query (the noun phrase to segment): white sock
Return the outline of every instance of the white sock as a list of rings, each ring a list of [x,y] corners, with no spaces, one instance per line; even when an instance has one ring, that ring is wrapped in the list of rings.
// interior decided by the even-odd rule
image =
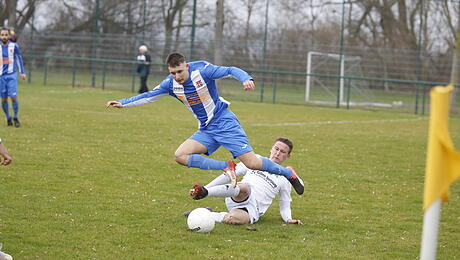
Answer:
[[[228,176],[224,174],[221,175],[217,177],[212,181],[209,184],[205,185],[205,188],[209,189],[211,187],[219,185],[222,185],[230,182],[230,180]]]
[[[226,214],[228,214],[228,212],[211,212],[211,215],[216,222],[221,223],[222,223]]]
[[[238,195],[240,191],[240,189],[238,185],[234,187],[234,186],[230,184],[225,184],[227,185],[221,185],[215,186],[208,188],[208,196],[217,197],[233,197]]]

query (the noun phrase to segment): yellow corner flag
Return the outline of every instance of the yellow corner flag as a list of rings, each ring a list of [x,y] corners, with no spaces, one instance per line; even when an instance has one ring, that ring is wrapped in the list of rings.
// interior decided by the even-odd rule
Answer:
[[[433,87],[430,94],[431,99],[428,141],[427,160],[425,177],[424,196],[424,202],[423,209],[426,211],[429,207],[437,198],[441,198],[442,202],[448,201],[449,195],[449,187],[456,179],[460,177],[460,154],[455,150],[449,134],[448,125],[448,120],[450,100],[450,95],[454,87],[450,85],[446,87]]]

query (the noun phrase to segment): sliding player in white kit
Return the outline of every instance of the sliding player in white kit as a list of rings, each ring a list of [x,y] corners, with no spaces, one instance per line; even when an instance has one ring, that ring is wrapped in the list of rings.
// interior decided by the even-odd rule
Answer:
[[[257,222],[262,215],[264,215],[276,196],[280,195],[279,202],[280,214],[283,220],[290,224],[302,224],[301,220],[292,219],[290,203],[291,203],[291,186],[288,180],[282,176],[269,173],[265,171],[255,170],[248,169],[242,162],[236,165],[236,172],[238,176],[245,175],[242,181],[235,186],[227,184],[230,180],[228,176],[224,174],[219,176],[208,184],[204,186],[197,184],[189,191],[189,195],[196,200],[202,199],[206,197],[225,197],[228,212],[211,212],[212,215],[216,222],[220,222],[228,224],[252,224]],[[282,163],[289,158],[293,147],[292,142],[286,138],[281,137],[276,140],[271,149],[269,159],[278,164]],[[189,211],[183,215],[188,216]]]

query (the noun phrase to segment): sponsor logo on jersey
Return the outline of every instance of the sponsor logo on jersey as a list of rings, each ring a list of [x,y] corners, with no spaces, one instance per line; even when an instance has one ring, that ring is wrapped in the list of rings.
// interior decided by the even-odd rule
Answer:
[[[259,177],[269,184],[272,188],[276,188],[277,186],[277,184],[271,179],[262,171],[256,170],[251,170],[251,172],[255,175]]]
[[[184,90],[183,86],[174,86],[173,89],[174,93],[176,91],[184,91]]]
[[[200,80],[199,80],[195,82],[197,88],[201,87],[205,84]]]
[[[3,64],[10,64],[10,59],[7,57],[3,57]]]

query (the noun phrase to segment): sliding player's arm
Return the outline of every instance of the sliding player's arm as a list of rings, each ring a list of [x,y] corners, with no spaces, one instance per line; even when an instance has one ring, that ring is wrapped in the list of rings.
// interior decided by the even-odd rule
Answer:
[[[282,218],[286,223],[302,225],[303,224],[300,220],[294,219],[292,219],[291,206],[291,200],[292,200],[290,195],[291,189],[290,184],[289,186],[285,185],[285,186],[281,188],[279,202],[280,214]]]

